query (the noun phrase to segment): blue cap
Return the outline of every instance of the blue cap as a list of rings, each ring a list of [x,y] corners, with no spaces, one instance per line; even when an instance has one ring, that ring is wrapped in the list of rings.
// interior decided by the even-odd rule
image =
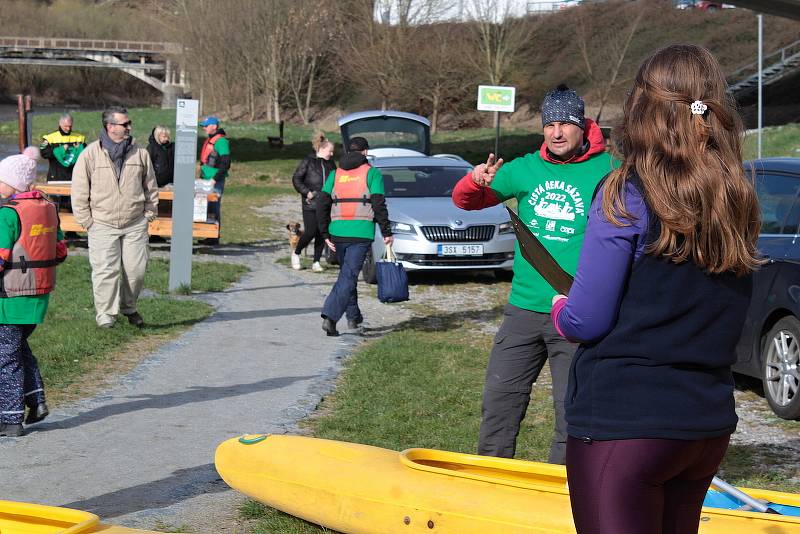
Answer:
[[[219,125],[220,122],[218,118],[211,116],[209,116],[204,120],[199,123],[199,125],[205,127],[205,126],[214,125]]]

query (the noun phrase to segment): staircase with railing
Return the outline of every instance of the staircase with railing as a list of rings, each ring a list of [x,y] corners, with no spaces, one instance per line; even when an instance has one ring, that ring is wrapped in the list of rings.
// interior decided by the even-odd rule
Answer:
[[[768,85],[800,69],[800,39],[763,57],[762,85]],[[748,96],[757,90],[758,82],[758,62],[756,61],[740,68],[728,75],[729,90],[737,99]]]

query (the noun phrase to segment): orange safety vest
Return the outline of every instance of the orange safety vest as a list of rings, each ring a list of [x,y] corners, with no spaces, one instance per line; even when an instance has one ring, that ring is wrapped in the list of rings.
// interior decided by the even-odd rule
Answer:
[[[200,160],[202,164],[207,165],[211,167],[216,167],[216,163],[215,158],[211,158],[211,155],[214,153],[214,144],[221,138],[225,136],[222,134],[216,134],[211,137],[206,139],[201,149]],[[212,161],[208,161],[210,157]]]
[[[354,169],[345,170],[341,168],[336,168],[332,193],[333,204],[331,212],[331,220],[365,220],[372,221],[374,217],[367,180],[367,176],[371,166],[365,163]]]
[[[59,263],[56,257],[57,234],[59,223],[56,206],[51,202],[41,197],[32,198],[16,198],[7,202],[2,206],[14,209],[19,217],[21,228],[20,236],[14,244],[9,261],[4,264],[4,269],[0,275],[0,298],[8,297],[41,295],[51,292],[55,286],[55,266]]]

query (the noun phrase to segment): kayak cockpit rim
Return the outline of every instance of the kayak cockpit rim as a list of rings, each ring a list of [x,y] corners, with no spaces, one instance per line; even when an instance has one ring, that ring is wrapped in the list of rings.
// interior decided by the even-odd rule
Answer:
[[[496,484],[562,494],[568,494],[566,483],[566,471],[564,466],[537,462],[451,452],[431,449],[411,448],[400,453],[400,461],[407,467],[414,469],[442,475],[464,478]]]
[[[63,534],[77,534],[93,530],[100,522],[100,518],[96,515],[88,512],[66,508],[11,501],[0,500],[0,525],[5,521],[17,521],[21,526],[26,525],[33,527],[40,525],[52,525],[60,522],[66,529],[57,531]]]

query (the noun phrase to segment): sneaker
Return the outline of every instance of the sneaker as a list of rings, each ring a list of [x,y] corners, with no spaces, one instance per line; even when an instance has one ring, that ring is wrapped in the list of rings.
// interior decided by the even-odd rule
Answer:
[[[28,425],[39,422],[45,418],[49,415],[49,410],[45,402],[37,404],[34,408],[29,408],[27,416],[24,422]]]
[[[292,269],[296,270],[300,270],[301,268],[301,264],[300,257],[298,254],[292,253],[291,256],[291,265]]]
[[[0,423],[0,437],[18,437],[23,435],[23,425],[21,424]]]
[[[114,325],[114,323],[112,320],[111,322],[107,322],[99,323],[96,325],[100,328],[107,329],[111,329]]]
[[[315,272],[323,272],[324,270],[319,261],[312,263],[312,271]]]
[[[349,319],[347,320],[348,328],[351,329],[357,329],[363,322],[363,317],[356,320]]]
[[[141,315],[137,312],[134,312],[130,314],[124,314],[127,318],[130,324],[136,327],[140,328],[144,325],[144,321]]]
[[[328,318],[323,318],[322,329],[326,332],[327,336],[337,336],[340,334],[336,329],[336,323]]]

